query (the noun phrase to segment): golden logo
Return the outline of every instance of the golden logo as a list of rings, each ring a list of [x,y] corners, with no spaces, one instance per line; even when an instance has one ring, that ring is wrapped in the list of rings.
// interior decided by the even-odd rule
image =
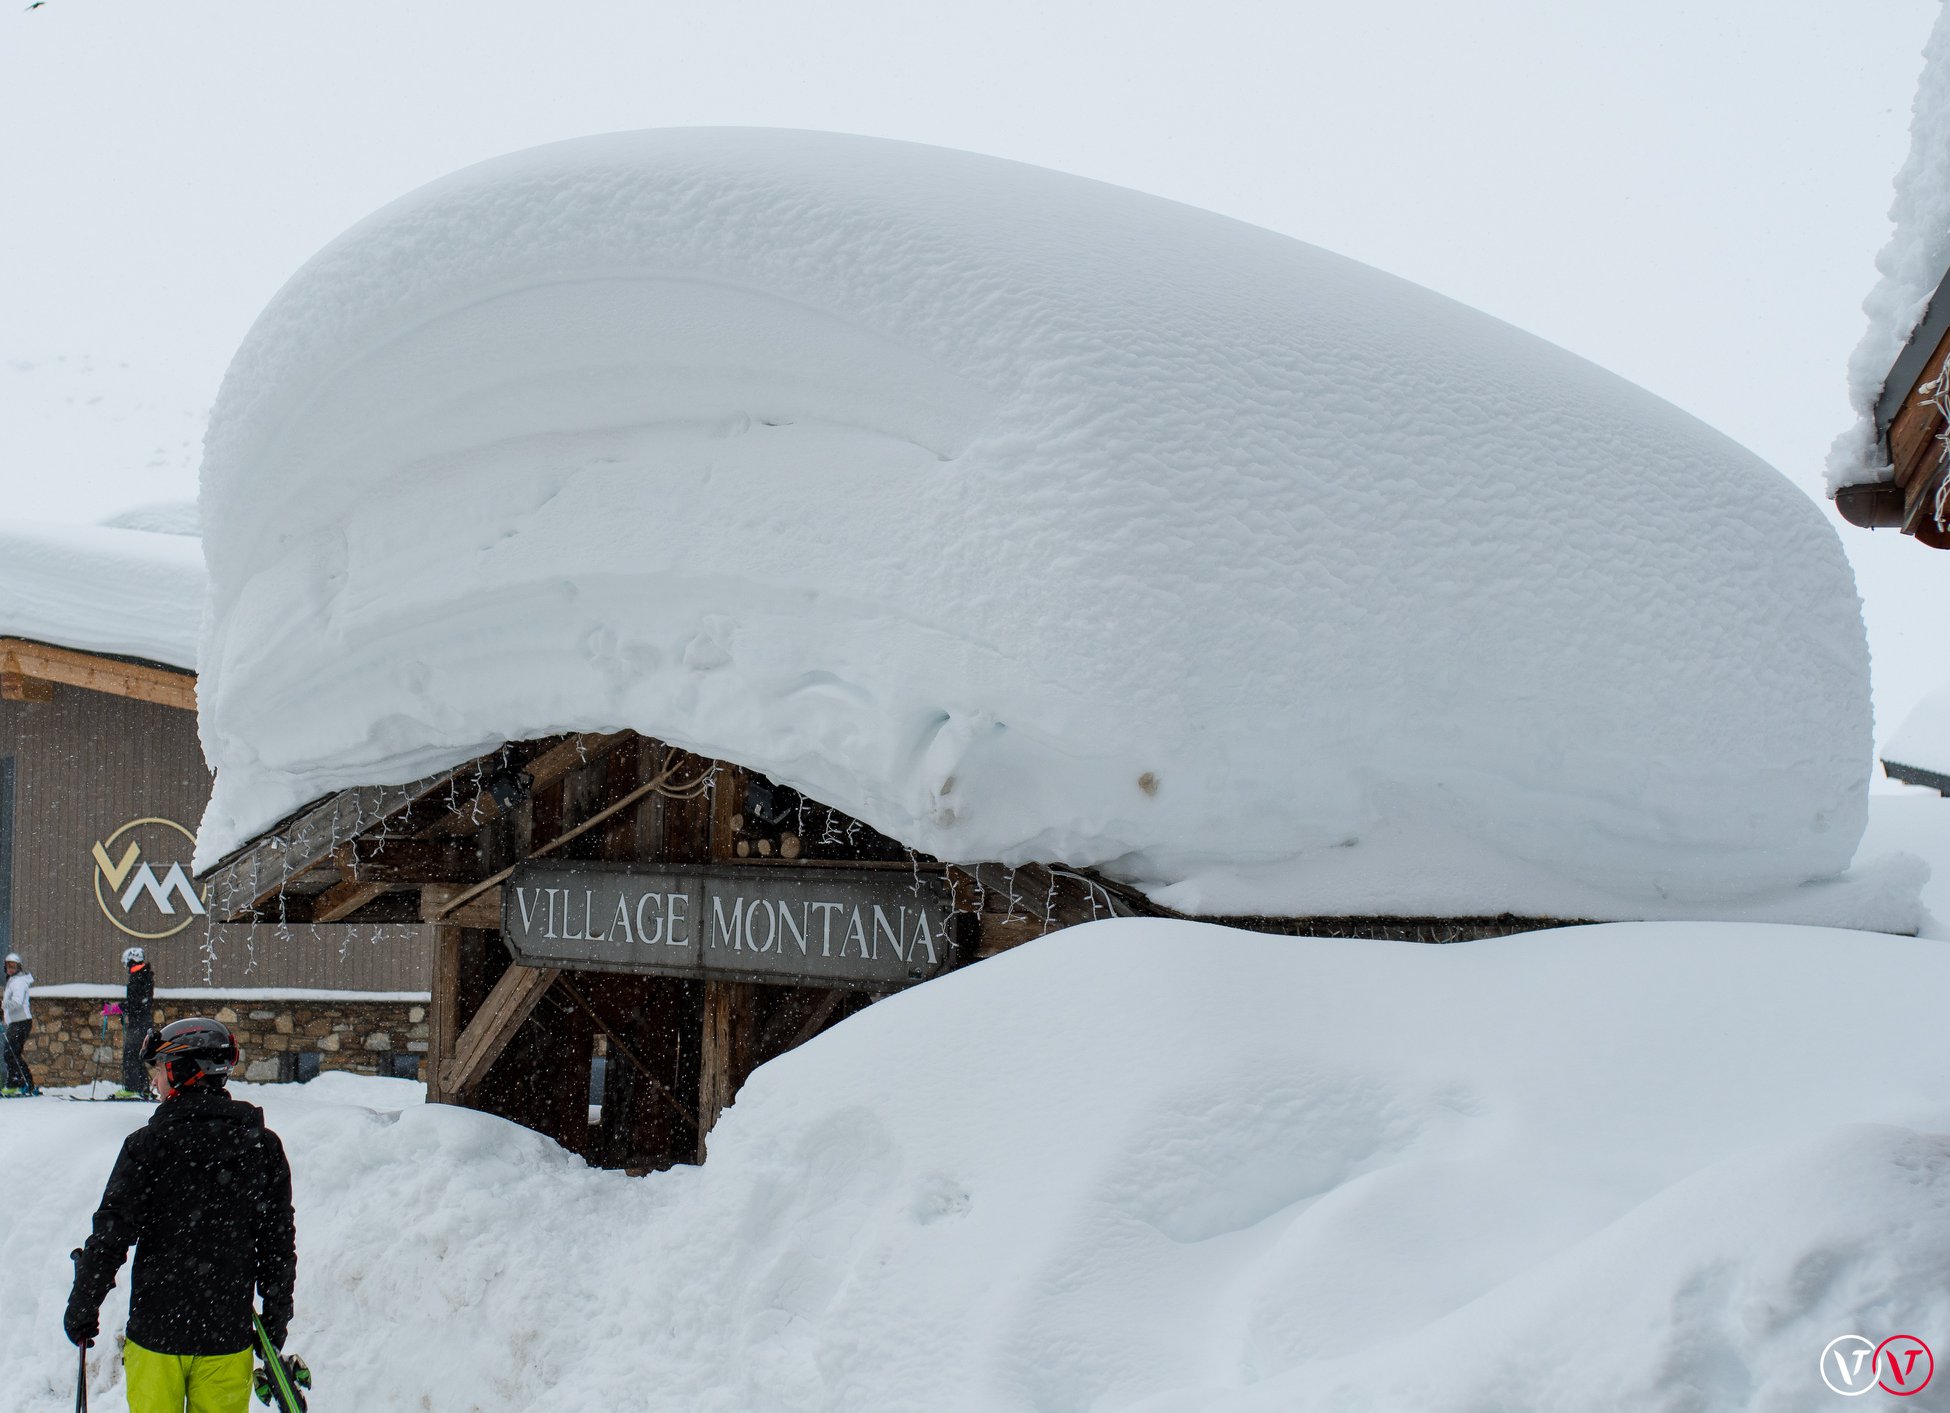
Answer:
[[[122,932],[143,940],[156,940],[175,935],[207,912],[182,863],[171,859],[162,875],[156,872],[160,860],[181,852],[177,836],[194,849],[194,835],[178,823],[158,816],[132,820],[92,846],[95,894],[104,916]],[[154,928],[138,927],[137,922],[160,924]],[[145,846],[157,862],[144,858]]]

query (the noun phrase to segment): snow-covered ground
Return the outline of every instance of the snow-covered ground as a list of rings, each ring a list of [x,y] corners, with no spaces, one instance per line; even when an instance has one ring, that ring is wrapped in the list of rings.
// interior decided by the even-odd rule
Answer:
[[[250,1091],[285,1138],[296,1174],[301,1262],[294,1344],[319,1371],[315,1410],[517,1413],[530,1410],[1139,1411],[1343,1409],[1388,1413],[1819,1409],[1834,1406],[1816,1359],[1836,1336],[1950,1331],[1950,1054],[1938,1043],[1950,952],[1938,942],[1765,925],[1621,924],[1447,947],[1263,937],[1187,923],[1119,921],[1064,932],[880,1004],[755,1074],[715,1136],[708,1166],[640,1179],[591,1170],[530,1132],[473,1112],[423,1105],[410,1084],[339,1077]],[[74,1361],[59,1331],[69,1263],[118,1142],[144,1111],[48,1099],[0,1104],[0,1388],[26,1413],[71,1407]],[[117,1373],[103,1357],[94,1396],[110,1399]],[[112,1333],[126,1308],[119,1290],[105,1312]],[[1935,1386],[1907,1406],[1942,1408]]]

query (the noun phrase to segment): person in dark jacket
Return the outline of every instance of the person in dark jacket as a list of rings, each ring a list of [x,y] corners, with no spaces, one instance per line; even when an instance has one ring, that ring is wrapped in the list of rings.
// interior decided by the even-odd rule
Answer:
[[[231,1098],[224,1086],[239,1054],[228,1028],[213,1020],[190,1017],[153,1034],[144,1051],[162,1099],[148,1123],[125,1139],[84,1246],[75,1253],[75,1278],[63,1326],[74,1344],[90,1344],[99,1332],[99,1309],[132,1244],[136,1248],[124,1360],[131,1413],[245,1413],[252,1392],[253,1295],[262,1294],[265,1334],[281,1348],[292,1316],[295,1273],[295,1229],[289,1168],[281,1143],[256,1107]]]
[[[115,1098],[139,1098],[150,1097],[142,1053],[152,1027],[154,986],[154,968],[147,962],[145,948],[131,945],[123,954],[127,982],[122,1014],[123,1053],[122,1088]]]

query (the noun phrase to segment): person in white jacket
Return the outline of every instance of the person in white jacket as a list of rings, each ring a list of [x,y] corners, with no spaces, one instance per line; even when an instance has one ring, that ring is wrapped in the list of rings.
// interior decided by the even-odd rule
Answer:
[[[4,959],[5,978],[4,993],[0,993],[0,1021],[4,1021],[5,1033],[5,1092],[9,1094],[37,1094],[38,1089],[25,1059],[24,1049],[32,1028],[29,992],[33,979],[18,954],[9,952]]]

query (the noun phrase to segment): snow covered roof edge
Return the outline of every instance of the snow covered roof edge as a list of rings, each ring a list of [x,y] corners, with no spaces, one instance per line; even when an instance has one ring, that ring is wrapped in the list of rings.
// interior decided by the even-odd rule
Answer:
[[[1847,376],[1850,402],[1857,414],[1854,423],[1837,437],[1827,460],[1827,484],[1831,495],[1845,485],[1888,480],[1892,474],[1880,436],[1889,416],[1888,397],[1905,395],[1936,343],[1921,331],[1926,320],[1950,329],[1950,302],[1934,299],[1950,271],[1950,8],[1940,14],[1925,45],[1923,67],[1912,103],[1911,148],[1896,176],[1890,216],[1895,228],[1875,261],[1880,277],[1862,303],[1869,324],[1849,360]]]
[[[195,671],[206,584],[200,539],[193,536],[139,529],[17,521],[0,526],[0,636],[22,638],[79,651],[131,658],[187,671]]]

